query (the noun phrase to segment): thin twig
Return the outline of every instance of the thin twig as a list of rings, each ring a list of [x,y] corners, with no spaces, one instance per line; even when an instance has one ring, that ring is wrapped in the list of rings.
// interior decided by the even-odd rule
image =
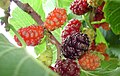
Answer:
[[[9,11],[8,10],[4,12],[5,14],[4,21],[3,22],[5,23],[5,27],[6,31],[9,31],[10,29],[8,23],[9,25],[8,20],[8,19],[10,15]]]
[[[50,36],[50,40],[53,45],[54,43],[57,49],[57,60],[61,59],[61,49],[62,51],[61,45],[58,41],[52,34],[53,33],[49,32]]]
[[[26,46],[26,43],[25,42],[20,35],[10,23],[9,26],[12,31],[13,31],[21,43],[23,48],[27,47]]]

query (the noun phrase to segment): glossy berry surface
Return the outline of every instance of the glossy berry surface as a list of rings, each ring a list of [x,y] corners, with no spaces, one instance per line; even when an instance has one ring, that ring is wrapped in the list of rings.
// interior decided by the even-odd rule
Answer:
[[[90,9],[86,0],[73,0],[75,1],[71,3],[70,9],[74,14],[78,15],[82,15],[89,11]]]
[[[74,33],[79,32],[80,32],[81,21],[80,23],[80,21],[76,19],[71,19],[73,20],[70,20],[66,26],[64,28],[61,35],[62,41],[63,43],[67,37]]]
[[[65,60],[58,60],[55,65],[55,71],[61,76],[80,76],[80,69],[76,62],[75,61],[70,59],[65,59],[67,60],[63,59]]]
[[[86,53],[78,60],[81,67],[85,70],[96,70],[100,65],[100,58],[96,55],[92,53],[88,52],[89,53]]]
[[[89,39],[87,35],[82,33],[75,33],[67,37],[65,41],[62,45],[62,53],[64,56],[64,57],[72,59],[77,59],[87,51],[89,46]]]
[[[67,14],[65,9],[63,8],[56,8],[51,12],[49,13],[44,24],[45,28],[49,30],[50,31],[52,31],[62,26],[66,20],[67,18]]]
[[[33,46],[38,45],[41,40],[44,36],[44,28],[42,26],[38,26],[32,25],[24,28],[20,28],[18,31],[18,32],[25,42],[26,42],[27,46]],[[16,35],[15,34],[14,38],[18,45],[21,46],[22,46],[22,45],[18,39]]]

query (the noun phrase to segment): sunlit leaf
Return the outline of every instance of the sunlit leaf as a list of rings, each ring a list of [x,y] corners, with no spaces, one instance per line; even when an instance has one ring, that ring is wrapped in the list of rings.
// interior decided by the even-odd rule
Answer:
[[[33,24],[37,24],[31,16],[22,10],[18,7],[16,7],[13,11],[11,16],[13,17],[9,19],[11,25],[12,24],[15,28],[17,31],[19,28],[29,26]],[[40,15],[41,15],[42,20],[44,21],[45,19],[45,14],[42,7],[42,0],[20,0],[24,3],[26,3],[30,4],[31,7]]]

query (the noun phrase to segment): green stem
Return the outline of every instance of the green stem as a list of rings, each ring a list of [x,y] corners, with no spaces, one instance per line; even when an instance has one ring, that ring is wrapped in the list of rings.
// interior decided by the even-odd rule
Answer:
[[[96,21],[90,23],[92,24],[98,24],[106,22],[106,19],[102,19],[101,21]]]
[[[26,43],[25,42],[22,38],[18,33],[14,27],[10,24],[9,25],[11,30],[14,32],[21,43],[23,48],[27,47],[26,46]]]
[[[86,19],[86,18],[83,14],[82,16],[83,18],[88,25],[89,27],[90,28],[94,30],[90,23],[90,21]]]

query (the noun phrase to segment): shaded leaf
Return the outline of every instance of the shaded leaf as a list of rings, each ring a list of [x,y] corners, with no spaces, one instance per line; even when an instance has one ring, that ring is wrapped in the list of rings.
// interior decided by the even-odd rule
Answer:
[[[119,68],[119,64],[118,64],[120,61],[116,58],[110,58],[110,60],[108,61],[102,61],[101,64],[102,71],[103,69],[106,70],[113,70],[117,68],[118,66]]]
[[[40,62],[39,62],[34,59],[26,52],[25,48],[18,48],[13,45],[10,43],[8,41],[1,33],[0,35],[0,76],[57,76],[57,74],[52,71],[45,66]]]
[[[120,44],[112,44],[110,45],[108,50],[111,52],[112,52],[112,54],[116,56],[120,59]]]
[[[110,55],[114,55],[120,58],[120,54],[119,56],[120,50],[120,42],[119,35],[115,35],[112,31],[112,30],[107,31],[101,30],[103,35],[104,35],[105,38],[109,45],[108,47],[109,47],[107,50],[107,51],[109,54]]]
[[[107,31],[103,30],[101,30],[101,31],[105,38],[108,43],[113,44],[117,44],[115,43],[120,44],[119,35],[115,35],[112,31],[112,30]]]
[[[119,76],[120,74],[120,67],[117,68],[110,73],[110,76]]]
[[[120,29],[119,31],[120,27],[120,14],[119,16],[120,12],[120,0],[107,0],[104,8],[104,12],[107,22],[110,23],[111,27],[111,28],[116,35],[120,34]]]

